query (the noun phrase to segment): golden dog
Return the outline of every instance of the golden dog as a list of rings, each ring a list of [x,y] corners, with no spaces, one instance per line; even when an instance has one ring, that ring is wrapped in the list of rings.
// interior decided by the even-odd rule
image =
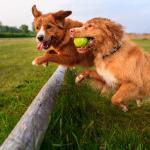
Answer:
[[[114,22],[108,19],[102,18],[95,18],[86,22],[83,26],[78,28],[74,28],[70,30],[70,35],[73,37],[86,37],[90,40],[89,44],[76,50],[79,52],[86,53],[92,51],[95,57],[94,61],[96,68],[96,72],[92,71],[92,74],[94,74],[94,78],[100,78],[98,79],[106,82],[104,83],[111,88],[115,89],[116,91],[111,100],[114,105],[121,107],[123,111],[127,111],[128,109],[125,101],[129,99],[135,99],[139,107],[143,96],[150,96],[150,55],[144,52],[143,49],[138,46],[134,43],[128,40],[124,36],[123,28],[121,25]],[[90,71],[85,71],[78,76],[76,80],[79,81],[88,77],[93,78]]]

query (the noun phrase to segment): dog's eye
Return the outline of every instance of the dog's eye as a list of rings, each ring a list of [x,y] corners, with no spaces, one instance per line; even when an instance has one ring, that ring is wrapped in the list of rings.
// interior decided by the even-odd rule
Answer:
[[[90,23],[88,27],[92,27],[92,25]]]
[[[39,27],[36,27],[36,30],[39,30]]]
[[[49,23],[47,26],[47,29],[53,28],[52,27]]]

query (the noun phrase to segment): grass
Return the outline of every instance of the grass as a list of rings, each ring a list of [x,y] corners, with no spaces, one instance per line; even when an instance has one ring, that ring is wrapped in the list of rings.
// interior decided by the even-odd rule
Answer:
[[[94,90],[85,82],[79,86],[75,86],[74,79],[80,68],[75,69],[77,70],[69,70],[66,74],[64,83],[52,114],[47,132],[41,147],[41,150],[50,150],[48,149],[57,150],[70,150],[74,149],[83,150],[125,150],[150,150],[150,103],[146,100],[141,108],[137,108],[134,101],[129,103],[130,112],[124,113],[110,103],[110,96],[106,97],[102,96],[99,91]],[[39,90],[55,69],[56,65],[50,64],[49,68],[37,67],[33,67],[30,62],[39,54],[35,49],[35,41],[32,39],[1,39],[0,42],[0,87],[2,87],[0,90],[0,144],[5,139],[17,122]],[[134,40],[136,42],[147,50],[150,49],[150,40]]]
[[[52,64],[47,68],[42,67],[35,67],[31,65],[32,60],[37,56],[40,55],[36,50],[35,40],[33,39],[0,39],[0,143],[4,142],[3,141],[14,127],[20,118],[40,89],[43,85],[48,79],[54,71],[56,69],[56,65]]]
[[[137,39],[133,40],[133,41],[137,43],[143,48],[144,48],[145,51],[150,52],[150,40],[146,40]]]

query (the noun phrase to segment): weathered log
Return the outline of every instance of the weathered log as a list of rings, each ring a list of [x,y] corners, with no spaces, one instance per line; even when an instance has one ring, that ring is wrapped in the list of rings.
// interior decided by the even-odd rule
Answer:
[[[40,149],[40,146],[42,142],[49,123],[49,118],[52,111],[56,96],[57,96],[61,86],[64,76],[64,74],[67,68],[63,67],[64,66],[59,66],[52,76],[43,87],[33,101],[27,110],[21,118],[20,120],[7,138],[2,145],[1,144],[0,150],[36,150]]]

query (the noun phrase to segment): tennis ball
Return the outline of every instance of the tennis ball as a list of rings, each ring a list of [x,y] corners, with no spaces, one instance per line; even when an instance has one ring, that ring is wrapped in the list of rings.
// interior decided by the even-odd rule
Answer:
[[[74,42],[75,46],[79,48],[87,45],[89,41],[89,39],[87,38],[74,38]]]

